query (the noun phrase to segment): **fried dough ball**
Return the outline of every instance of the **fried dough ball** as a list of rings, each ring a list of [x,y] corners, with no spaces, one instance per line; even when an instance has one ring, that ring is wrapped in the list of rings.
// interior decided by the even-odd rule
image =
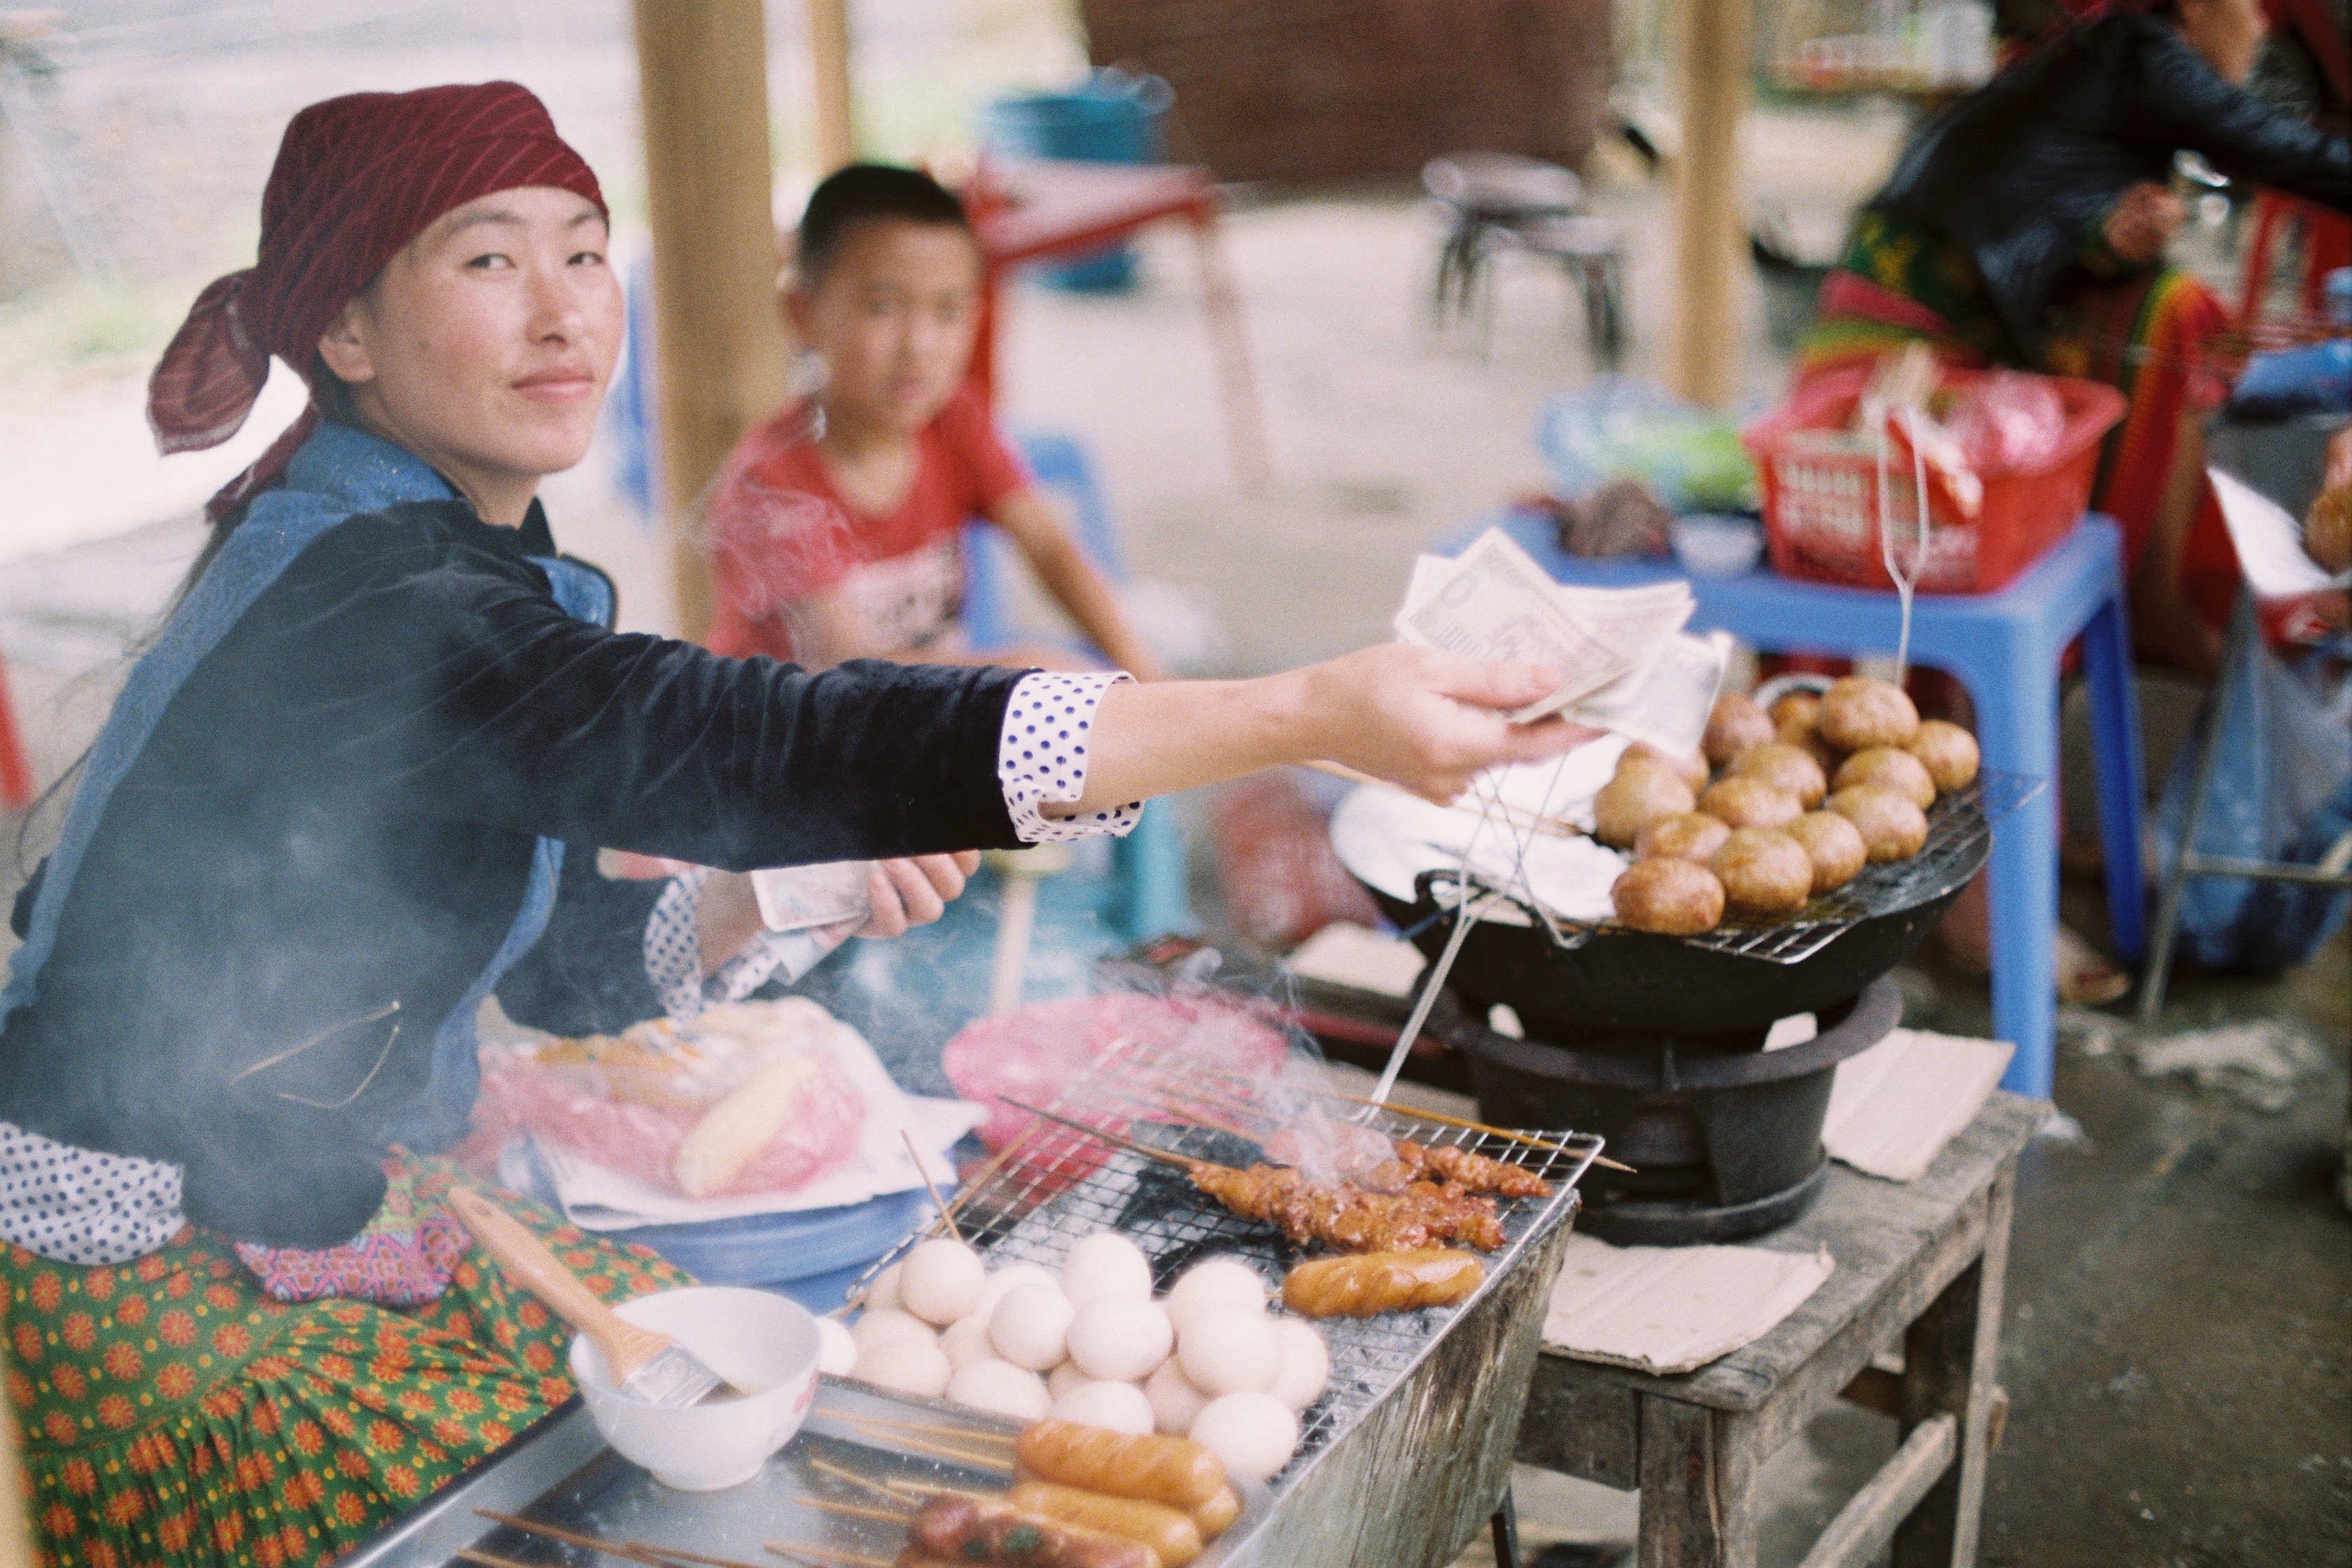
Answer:
[[[1865,785],[1884,786],[1906,796],[1923,811],[1933,803],[1937,790],[1925,764],[1909,752],[1895,746],[1876,746],[1854,752],[1840,765],[1834,777],[1834,787],[1840,791]]]
[[[1781,829],[1800,844],[1812,863],[1811,894],[1817,897],[1849,882],[1867,864],[1867,848],[1860,832],[1849,819],[1831,810],[1811,811]]]
[[[1896,685],[1874,679],[1850,677],[1836,681],[1822,700],[1816,728],[1823,740],[1842,751],[1853,752],[1875,746],[1899,747],[1907,742],[1918,726],[1918,714],[1909,697]]]
[[[1612,901],[1621,922],[1635,930],[1671,935],[1698,935],[1713,929],[1721,920],[1726,901],[1725,887],[1709,868],[1685,859],[1667,858],[1637,862],[1612,885]]]
[[[1813,871],[1810,856],[1796,839],[1780,829],[1748,827],[1734,830],[1708,864],[1724,887],[1727,904],[1734,911],[1751,916],[1770,917],[1790,914],[1802,908],[1811,896]]]
[[[1643,763],[1622,770],[1594,796],[1595,837],[1611,847],[1622,848],[1633,846],[1642,828],[1657,820],[1692,811],[1696,804],[1690,786],[1660,764]]]
[[[1867,784],[1840,791],[1830,797],[1826,808],[1851,820],[1862,835],[1871,864],[1883,864],[1906,859],[1917,853],[1927,838],[1927,826],[1924,813],[1908,797],[1880,785]]]
[[[1704,866],[1731,831],[1721,820],[1698,811],[1656,820],[1643,827],[1636,838],[1635,850],[1637,859],[1679,858]]]
[[[1734,828],[1779,826],[1795,819],[1804,809],[1796,796],[1759,779],[1733,777],[1722,780],[1709,787],[1700,798],[1699,808]]]
[[[1950,793],[1965,787],[1974,780],[1979,769],[1980,752],[1975,738],[1965,728],[1943,720],[1925,720],[1905,749],[1923,763],[1938,793]]]
[[[1676,757],[1648,742],[1637,742],[1631,745],[1621,757],[1617,771],[1622,773],[1629,763],[1654,763],[1662,765],[1679,777],[1695,792],[1705,788],[1709,779],[1708,761],[1701,754]]]
[[[1786,692],[1773,701],[1767,712],[1777,731],[1785,736],[1790,730],[1810,732],[1816,727],[1822,700],[1819,693],[1801,689]]]
[[[1803,747],[1776,740],[1747,749],[1732,761],[1728,771],[1731,777],[1758,779],[1797,797],[1801,805],[1809,809],[1818,805],[1827,793],[1828,782],[1822,765]]]
[[[2313,561],[2331,574],[2342,573],[2352,564],[2352,486],[2339,486],[2324,491],[2311,505],[2305,522],[2305,547]]]
[[[1751,746],[1774,739],[1773,722],[1748,696],[1729,693],[1718,699],[1711,710],[1702,742],[1702,751],[1708,762],[1720,766]]]

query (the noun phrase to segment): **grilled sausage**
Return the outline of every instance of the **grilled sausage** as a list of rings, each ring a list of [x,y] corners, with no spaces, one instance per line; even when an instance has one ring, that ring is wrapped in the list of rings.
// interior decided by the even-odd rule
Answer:
[[[1470,1296],[1485,1279],[1484,1265],[1471,1253],[1432,1248],[1314,1260],[1296,1266],[1285,1279],[1284,1304],[1290,1310],[1313,1318],[1344,1315],[1359,1318],[1431,1306],[1451,1305]]]
[[[1242,1510],[1241,1499],[1229,1484],[1206,1502],[1195,1506],[1189,1511],[1203,1542],[1213,1542],[1235,1522]]]
[[[1017,1563],[1028,1568],[1161,1568],[1160,1560],[1147,1545],[1023,1510],[1005,1501],[950,1494],[933,1498],[919,1510],[909,1527],[909,1545],[935,1557],[963,1563]]]
[[[1106,1496],[1047,1481],[1027,1480],[1016,1485],[1007,1495],[1012,1505],[1026,1512],[1101,1531],[1150,1547],[1169,1568],[1182,1568],[1204,1550],[1201,1532],[1192,1515],[1161,1503]]]
[[[1014,1451],[1018,1463],[1039,1479],[1101,1494],[1152,1501],[1188,1510],[1213,1498],[1225,1483],[1224,1465],[1208,1448],[1187,1440],[1162,1436],[1136,1436],[1048,1417],[1027,1427],[1016,1440]]]

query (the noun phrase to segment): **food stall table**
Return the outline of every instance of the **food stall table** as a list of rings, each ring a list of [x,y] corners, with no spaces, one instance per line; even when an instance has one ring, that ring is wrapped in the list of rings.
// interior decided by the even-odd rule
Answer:
[[[1756,1244],[1790,1251],[1828,1250],[1836,1268],[1812,1296],[1759,1339],[1693,1373],[1662,1377],[1548,1352],[1539,1357],[1518,1437],[1519,1462],[1640,1492],[1640,1568],[1751,1568],[1757,1560],[1755,1479],[1769,1457],[1838,1396],[1897,1418],[1902,1438],[1893,1457],[1833,1521],[1804,1560],[1804,1568],[1862,1568],[1892,1543],[1895,1568],[1974,1563],[1988,1453],[1997,1442],[2007,1398],[1993,1381],[2017,1160],[2049,1110],[2048,1103],[1998,1091],[1916,1182],[1893,1184],[1833,1164],[1818,1201],[1804,1215]],[[1876,1363],[1886,1352],[1900,1352],[1900,1373]]]
[[[1985,595],[1922,595],[1914,602],[1911,660],[1959,677],[1974,701],[1985,769],[2044,781],[2056,776],[2060,658],[2078,638],[2092,694],[2099,782],[2099,813],[2112,944],[2126,960],[2137,960],[2144,945],[2144,887],[2140,855],[2141,765],[2119,531],[2111,521],[2091,514],[2007,587]],[[1847,656],[1895,651],[1901,614],[1894,593],[1793,580],[1761,568],[1728,576],[1695,576],[1669,562],[1579,559],[1563,552],[1549,517],[1517,512],[1485,517],[1436,547],[1452,554],[1492,527],[1501,527],[1559,581],[1612,588],[1686,577],[1697,604],[1693,626],[1723,629],[1762,648]],[[2037,1097],[2050,1091],[2054,1049],[2053,938],[2057,921],[2057,826],[2054,808],[2015,813],[1995,842],[1991,860],[1993,1034],[2018,1047],[2003,1087]]]

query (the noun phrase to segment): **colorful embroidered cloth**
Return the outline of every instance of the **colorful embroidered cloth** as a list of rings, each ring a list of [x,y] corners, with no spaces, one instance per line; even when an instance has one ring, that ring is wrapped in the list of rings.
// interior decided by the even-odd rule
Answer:
[[[448,1287],[457,1266],[472,1244],[469,1234],[436,1203],[418,1202],[414,1167],[398,1161],[390,1168],[385,1203],[362,1232],[340,1247],[317,1250],[235,1243],[235,1250],[273,1300],[297,1303],[338,1296],[393,1306],[416,1306],[436,1300]]]
[[[347,1299],[292,1304],[269,1299],[226,1244],[191,1228],[165,1247],[122,1267],[79,1268],[45,1261],[18,1247],[0,1252],[0,1309],[9,1346],[7,1391],[21,1429],[31,1516],[44,1568],[131,1568],[192,1563],[299,1568],[345,1552],[503,1447],[575,1392],[563,1365],[570,1331],[474,1250],[457,1260],[449,1289],[427,1307],[400,1310]],[[601,1295],[614,1301],[691,1282],[646,1249],[594,1239],[537,1205],[501,1193],[502,1202]],[[415,1161],[408,1163],[417,1205],[436,1203],[457,1173],[444,1162]]]

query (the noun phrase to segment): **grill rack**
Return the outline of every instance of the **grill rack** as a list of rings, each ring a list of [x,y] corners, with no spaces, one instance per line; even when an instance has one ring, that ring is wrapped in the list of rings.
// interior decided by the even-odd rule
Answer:
[[[1791,916],[1767,923],[1749,923],[1732,916],[1708,933],[1673,939],[1701,949],[1790,965],[1810,958],[1863,921],[1918,906],[1957,889],[1980,868],[1994,826],[2043,792],[2047,780],[2030,775],[1984,771],[1966,787],[1938,796],[1927,812],[1928,837],[1918,853],[1903,861],[1867,867],[1850,882],[1813,900]],[[1475,898],[1492,894],[1527,910],[1562,949],[1579,948],[1598,933],[1624,930],[1614,921],[1589,922],[1567,919],[1474,876],[1468,879]],[[1429,875],[1430,898],[1449,916],[1457,904],[1438,895],[1439,886],[1458,886],[1453,872]]]
[[[1310,1111],[1433,1146],[1445,1143],[1531,1170],[1553,1185],[1549,1198],[1495,1199],[1507,1246],[1483,1257],[1487,1277],[1474,1296],[1453,1306],[1358,1319],[1318,1319],[1331,1357],[1326,1390],[1300,1417],[1301,1441],[1291,1460],[1268,1484],[1279,1494],[1433,1350],[1450,1325],[1486,1295],[1539,1237],[1575,1203],[1574,1187],[1603,1146],[1594,1134],[1513,1130],[1552,1147],[1431,1121],[1389,1108],[1350,1107],[1308,1079],[1317,1069],[1297,1058],[1280,1080],[1252,1080],[1210,1069],[1173,1050],[1121,1040],[1043,1109],[1182,1158],[1245,1166],[1257,1153],[1238,1106],[1259,1108],[1274,1127],[1289,1125]],[[1075,1128],[1037,1117],[1006,1145],[953,1205],[956,1228],[994,1267],[1026,1261],[1057,1270],[1073,1242],[1099,1230],[1117,1229],[1137,1243],[1152,1261],[1155,1291],[1164,1292],[1188,1266],[1211,1256],[1243,1257],[1276,1282],[1308,1253],[1265,1223],[1237,1216],[1196,1190],[1184,1173]],[[873,1264],[849,1292],[854,1300],[875,1276],[943,1226],[937,1221],[914,1230]]]

